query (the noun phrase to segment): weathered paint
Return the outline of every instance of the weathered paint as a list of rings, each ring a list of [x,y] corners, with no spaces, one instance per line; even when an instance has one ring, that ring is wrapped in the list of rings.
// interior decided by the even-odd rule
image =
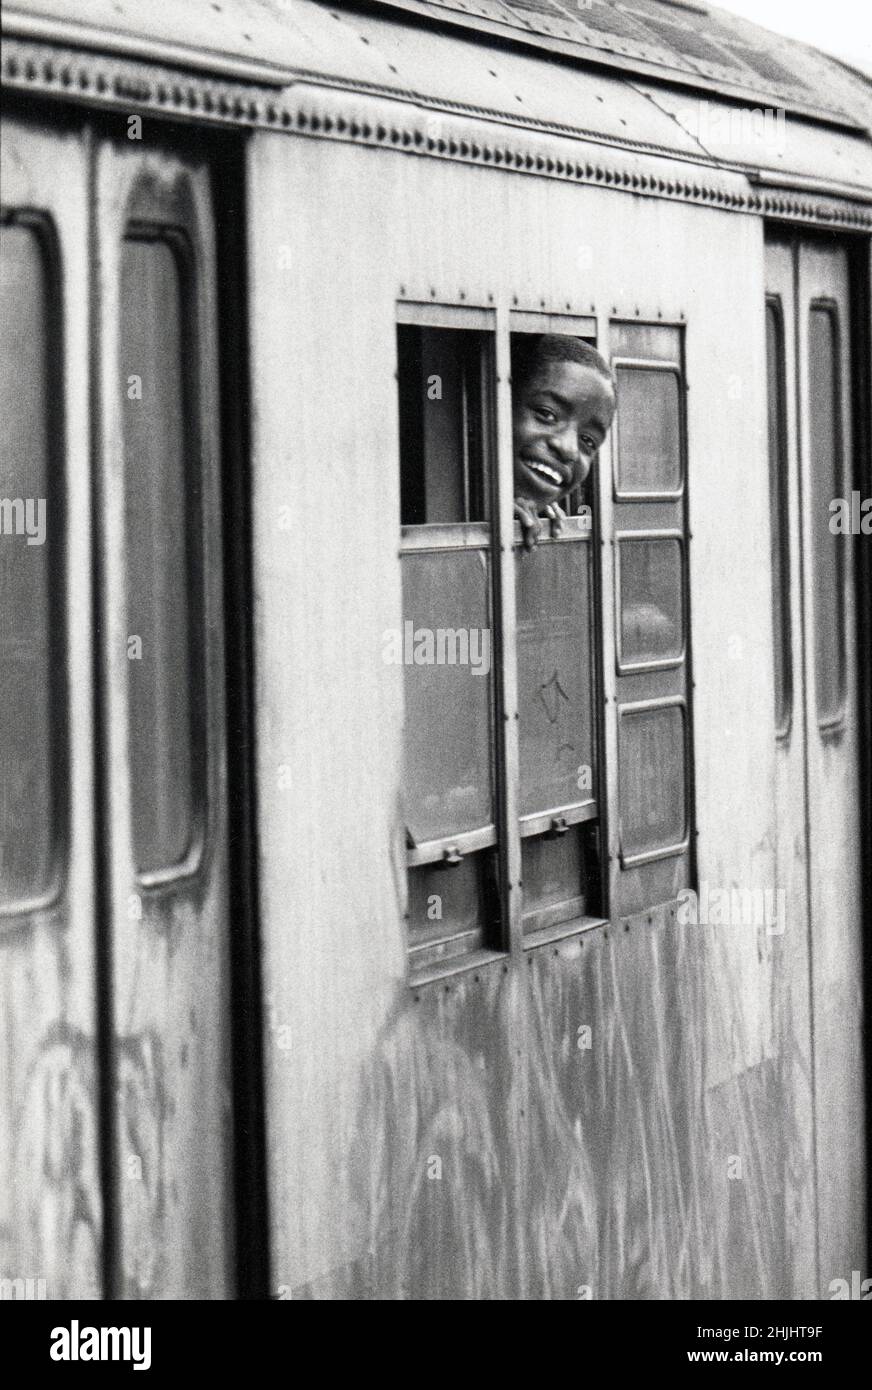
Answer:
[[[718,1030],[741,1026],[741,997],[722,998],[715,967],[722,966],[712,928],[678,924],[671,908],[631,919],[625,930],[596,930],[576,940],[530,952],[517,970],[491,965],[448,985],[433,984],[412,995],[402,990],[360,1079],[359,1104],[344,1127],[338,1106],[327,1147],[331,1204],[315,1217],[328,1248],[337,1209],[347,1212],[349,1259],[306,1282],[294,1285],[280,1262],[275,1277],[280,1292],[293,1298],[662,1299],[796,1297],[784,1256],[791,1237],[791,1214],[785,1203],[785,1171],[798,1142],[790,1117],[791,1021],[783,1018],[780,1060],[760,1063],[713,1087],[706,1084],[705,1017],[713,1011]]]
[[[91,693],[91,532],[87,237],[88,217],[85,146],[77,134],[41,131],[4,118],[2,146],[3,207],[28,209],[41,214],[47,237],[56,244],[59,307],[63,330],[59,343],[64,400],[55,402],[55,425],[63,440],[65,537],[50,529],[47,542],[63,569],[67,758],[69,827],[59,854],[59,879],[54,899],[26,913],[0,917],[0,1278],[44,1279],[46,1298],[96,1297],[101,1291],[102,1198],[99,1177],[99,1147],[93,835],[93,709]]]
[[[214,219],[210,176],[205,159],[168,154],[143,144],[105,141],[97,147],[95,219],[101,401],[99,451],[100,542],[104,579],[101,661],[106,711],[105,786],[110,828],[106,846],[112,968],[112,1038],[110,1066],[116,1102],[112,1198],[117,1210],[116,1297],[227,1297],[232,1292],[230,1150],[229,1027],[226,743],[224,717],[223,591]],[[203,653],[189,665],[193,701],[204,700],[204,738],[194,751],[206,764],[192,794],[192,846],[185,859],[152,883],[136,873],[132,805],[142,790],[133,783],[129,754],[127,587],[142,580],[128,566],[125,538],[125,455],[122,420],[120,260],[123,239],[131,221],[182,231],[190,247],[190,352],[196,360],[187,405],[192,430],[186,441],[186,484],[198,497],[195,570],[202,573],[202,595],[191,603],[191,644]]]
[[[577,1297],[580,1285],[599,1297],[816,1296],[816,1276],[803,1241],[811,1158],[807,1099],[809,1040],[799,992],[806,926],[801,904],[787,901],[784,936],[753,927],[695,927],[643,918],[559,947],[410,991],[403,964],[404,869],[399,800],[402,681],[380,662],[382,632],[399,624],[397,428],[393,350],[396,299],[596,312],[600,344],[607,349],[610,319],[685,322],[698,878],[716,888],[777,888],[765,380],[755,365],[763,361],[764,250],[761,224],[719,212],[530,183],[501,171],[431,168],[390,153],[325,152],[269,135],[251,141],[251,199],[275,215],[250,227],[253,356],[265,369],[255,380],[253,462],[261,914],[268,1001],[266,1065],[273,1291],[285,1296]],[[324,469],[304,466],[313,449],[342,460],[343,489],[327,526],[317,526]],[[614,712],[605,716],[606,768],[615,768]],[[580,1025],[592,1028],[590,1052],[574,1049]],[[607,481],[600,496],[604,534],[611,523]],[[443,1179],[427,1179],[427,1158],[442,1158]],[[307,385],[290,393],[274,387],[289,374]],[[605,480],[612,464],[608,443],[600,453]],[[605,669],[614,659],[605,622]],[[389,227],[391,257],[378,252]],[[608,612],[610,565],[602,566]]]

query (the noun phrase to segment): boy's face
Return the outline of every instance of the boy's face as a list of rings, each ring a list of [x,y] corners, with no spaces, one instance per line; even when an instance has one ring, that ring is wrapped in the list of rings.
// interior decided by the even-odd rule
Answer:
[[[610,427],[615,409],[615,396],[611,383],[591,367],[572,361],[547,361],[536,368],[521,389],[513,408],[514,477],[516,496],[540,506],[554,501],[585,480],[590,469],[592,458],[601,445]]]

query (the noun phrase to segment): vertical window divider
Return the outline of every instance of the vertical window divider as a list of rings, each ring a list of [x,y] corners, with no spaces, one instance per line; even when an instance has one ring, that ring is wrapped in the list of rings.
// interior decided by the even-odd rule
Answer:
[[[613,480],[615,431],[611,429],[599,450],[596,469],[597,495],[595,501],[593,539],[594,543],[593,572],[600,660],[596,694],[602,706],[602,717],[598,719],[600,783],[598,790],[601,832],[601,882],[603,916],[610,917],[614,893],[614,879],[618,862],[620,828],[612,809],[618,807],[617,690],[615,565]],[[609,316],[601,311],[597,316],[597,348],[608,363],[612,359],[611,328]]]
[[[516,596],[515,591],[513,446],[509,312],[505,306],[496,307],[496,392],[495,507],[494,608],[499,637],[496,740],[498,784],[497,789],[501,874],[505,889],[503,901],[505,941],[511,953],[521,955],[522,943],[521,843],[518,816],[519,756]]]

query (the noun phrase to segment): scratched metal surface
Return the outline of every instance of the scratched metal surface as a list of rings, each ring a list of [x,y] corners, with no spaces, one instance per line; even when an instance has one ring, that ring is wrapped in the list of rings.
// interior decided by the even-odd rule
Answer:
[[[789,1186],[783,1177],[802,1147],[792,1125],[789,1027],[783,1017],[785,1052],[707,1088],[705,1046],[707,1011],[715,1010],[717,1026],[733,1029],[742,1015],[739,995],[717,1001],[711,975],[718,953],[704,928],[679,926],[669,908],[660,910],[653,925],[635,918],[627,932],[599,932],[530,954],[516,972],[498,967],[402,995],[361,1081],[358,1107],[348,1131],[335,1134],[336,1165],[330,1181],[338,1210],[347,1204],[356,1256],[321,1278],[291,1289],[292,1298],[465,1299],[667,1299],[796,1296],[787,1270]]]

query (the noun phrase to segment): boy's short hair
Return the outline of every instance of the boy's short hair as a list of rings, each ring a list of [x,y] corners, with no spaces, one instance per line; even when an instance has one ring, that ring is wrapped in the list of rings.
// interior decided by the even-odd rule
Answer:
[[[520,389],[545,363],[572,361],[592,369],[607,380],[616,392],[616,382],[614,374],[603,356],[586,341],[572,336],[552,334],[516,334],[512,336],[511,351],[511,368],[513,389]]]

